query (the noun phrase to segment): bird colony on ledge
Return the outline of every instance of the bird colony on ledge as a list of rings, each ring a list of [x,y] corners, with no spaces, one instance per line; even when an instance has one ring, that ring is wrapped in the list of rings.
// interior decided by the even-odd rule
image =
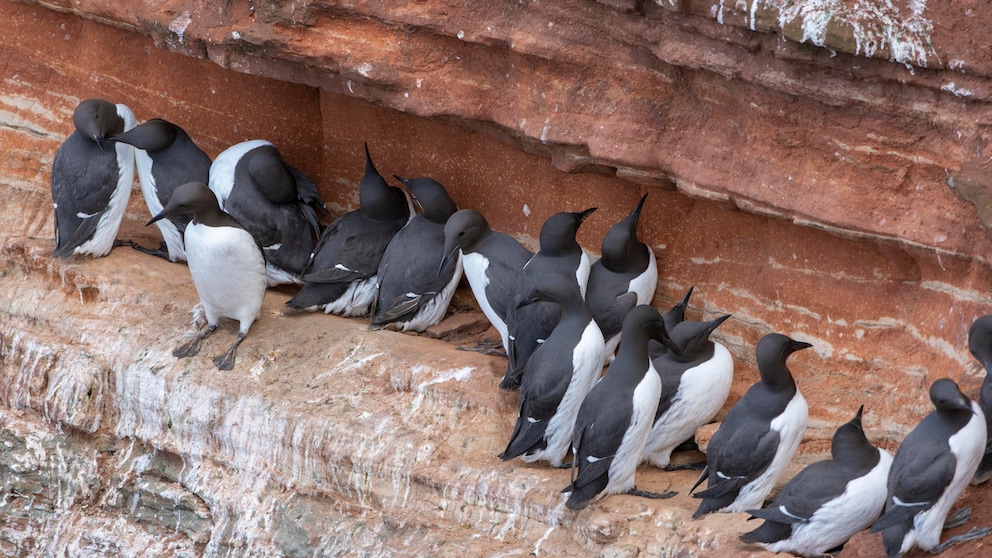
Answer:
[[[604,236],[600,259],[594,264],[576,240],[577,229],[597,208],[553,214],[543,225],[536,255],[508,235],[492,229],[484,216],[470,209],[459,210],[442,185],[430,178],[397,178],[408,190],[389,185],[376,170],[366,145],[365,171],[359,186],[360,207],[322,226],[321,218],[330,219],[315,183],[283,160],[277,148],[265,140],[245,141],[223,151],[213,162],[179,126],[156,118],[138,125],[130,108],[102,100],[85,100],[72,115],[76,130],[60,147],[54,159],[51,184],[55,217],[55,257],[105,256],[119,243],[177,262],[186,261],[206,317],[206,327],[172,353],[179,358],[194,357],[223,317],[239,321],[237,340],[213,362],[223,371],[234,368],[236,352],[258,315],[267,286],[301,284],[288,308],[370,318],[371,328],[421,332],[442,319],[463,272],[484,314],[499,333],[509,363],[499,388],[519,391],[519,414],[501,460],[540,461],[572,471],[564,506],[576,511],[609,494],[631,494],[659,500],[673,496],[637,490],[633,477],[641,462],[671,471],[670,455],[722,410],[731,389],[734,361],[727,348],[709,337],[730,315],[699,323],[684,318],[691,292],[664,314],[650,306],[659,279],[654,252],[637,237],[637,224],[647,196]],[[795,453],[806,427],[809,408],[785,362],[792,353],[812,346],[775,332],[762,337],[755,351],[760,378],[728,412],[709,444],[701,475],[690,491],[701,501],[693,518],[716,512],[744,512],[764,522],[740,538],[773,551],[816,557],[840,546],[861,529],[881,533],[886,554],[892,558],[917,547],[936,553],[955,543],[987,536],[988,527],[939,541],[943,529],[967,522],[970,509],[947,515],[968,482],[984,482],[992,473],[987,417],[992,417],[992,382],[987,376],[976,404],[950,379],[939,379],[929,387],[934,409],[907,435],[894,456],[870,444],[861,425],[863,406],[832,437],[831,459],[811,464],[787,483],[769,503],[765,501]],[[164,240],[160,249],[150,250],[115,240],[136,173],[148,209]],[[976,319],[969,334],[969,350],[989,371],[992,364],[992,315]]]

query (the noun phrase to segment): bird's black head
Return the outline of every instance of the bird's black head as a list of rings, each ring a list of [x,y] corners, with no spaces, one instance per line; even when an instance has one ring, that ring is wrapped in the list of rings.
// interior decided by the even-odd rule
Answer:
[[[152,218],[146,225],[150,225],[164,218],[182,214],[192,214],[195,221],[202,221],[217,215],[224,215],[214,194],[206,185],[198,182],[190,182],[177,187],[167,204],[160,213]]]
[[[987,315],[977,318],[970,327],[968,339],[970,352],[985,368],[987,373],[992,372],[992,315]]]
[[[444,224],[450,216],[457,211],[457,207],[442,185],[433,179],[425,177],[413,179],[408,179],[398,176],[394,176],[406,185],[422,210],[423,217],[434,223]]]
[[[679,303],[678,303],[662,315],[666,326],[670,331],[679,323],[685,319],[685,312],[694,287],[690,287]]]
[[[543,225],[540,234],[540,250],[549,254],[565,253],[575,249],[580,249],[576,241],[576,234],[579,227],[589,215],[595,212],[597,208],[590,208],[581,212],[559,212],[548,218]]]
[[[647,194],[645,194],[629,215],[609,229],[603,240],[601,253],[603,265],[613,272],[626,272],[630,269],[642,269],[650,259],[649,248],[637,238],[637,225]]]
[[[124,132],[125,123],[123,118],[118,113],[116,105],[105,100],[99,99],[89,99],[83,101],[78,105],[73,114],[73,121],[75,126],[85,137],[98,143],[113,136]]]
[[[488,222],[482,214],[470,209],[463,209],[453,213],[444,226],[445,238],[444,253],[447,254],[458,249],[469,251],[474,244],[480,240],[491,230]]]
[[[571,279],[560,273],[551,273],[540,278],[537,283],[526,298],[518,304],[518,308],[540,301],[553,302],[563,306],[568,302],[581,300],[582,296],[574,279]]]
[[[377,170],[372,160],[367,143],[365,147],[366,162],[364,174],[359,185],[359,200],[361,213],[369,219],[385,222],[392,222],[402,219],[409,219],[411,210],[410,205],[404,192],[399,188],[390,186]]]
[[[948,378],[943,378],[935,381],[931,386],[929,392],[930,398],[938,412],[958,412],[962,411],[970,413],[972,412],[971,400],[961,392],[957,384],[952,380]]]
[[[679,353],[688,359],[703,353],[708,347],[712,347],[712,343],[709,339],[710,334],[721,324],[732,316],[727,314],[703,323],[689,320],[683,320],[667,331],[673,343],[680,348]]]
[[[756,349],[756,359],[762,381],[770,385],[791,384],[793,380],[791,374],[786,366],[787,357],[795,352],[813,346],[809,343],[795,340],[779,333],[769,333],[760,340]]]
[[[119,141],[150,152],[160,151],[172,145],[177,135],[177,126],[165,120],[156,118],[147,121],[125,132],[114,135],[112,139]]]
[[[861,418],[866,407],[862,405],[852,419],[839,426],[830,445],[830,455],[836,460],[843,460],[853,466],[863,462],[871,463],[876,460],[877,452],[868,440],[861,422]]]

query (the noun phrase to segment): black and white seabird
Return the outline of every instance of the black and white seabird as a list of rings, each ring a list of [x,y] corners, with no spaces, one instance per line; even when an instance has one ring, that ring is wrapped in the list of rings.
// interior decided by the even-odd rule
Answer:
[[[986,315],[975,320],[969,330],[969,349],[971,353],[982,365],[986,371],[986,375],[981,385],[978,402],[986,421],[986,429],[989,436],[982,459],[975,474],[973,483],[984,483],[992,474],[992,315]]]
[[[395,235],[386,248],[378,269],[378,291],[372,311],[371,328],[376,329],[387,327],[403,331],[423,331],[443,318],[462,274],[462,262],[460,254],[446,262],[439,272],[439,265],[444,255],[444,225],[457,208],[441,184],[429,178],[406,179],[397,176],[409,189],[422,211]]]
[[[647,354],[648,338],[654,338],[665,343],[667,336],[661,315],[651,306],[641,305],[633,308],[625,318],[622,328],[622,336],[616,357],[610,365],[606,373],[592,388],[580,407],[573,435],[573,463],[571,484],[562,491],[571,493],[565,505],[570,509],[577,510],[606,495],[624,493],[655,498],[674,497],[674,492],[658,494],[636,490],[634,486],[635,471],[640,462],[661,392],[661,381]]]
[[[208,183],[211,158],[201,150],[181,127],[165,120],[156,118],[147,121],[121,134],[114,136],[114,140],[134,146],[137,172],[144,199],[151,215],[160,213],[178,186],[190,182]],[[138,250],[165,258],[173,262],[186,260],[183,238],[185,228],[191,218],[187,215],[176,215],[156,222],[165,243],[159,250],[149,250],[135,246]]]
[[[541,280],[524,304],[546,301],[559,305],[561,317],[551,334],[534,352],[525,364],[519,396],[519,415],[508,445],[500,457],[505,461],[518,457],[527,462],[545,460],[555,467],[560,467],[572,441],[573,431],[580,406],[602,372],[603,355],[605,343],[601,330],[594,320],[574,281],[560,274],[550,274]]]
[[[954,544],[986,536],[990,528],[974,529],[940,543],[941,530],[965,523],[971,511],[967,507],[948,519],[947,513],[974,475],[984,453],[986,442],[986,423],[981,408],[962,393],[954,381],[943,377],[931,385],[929,394],[935,408],[910,432],[899,446],[889,472],[884,514],[871,528],[872,533],[881,532],[886,553],[889,558],[898,557],[915,546],[936,554]]]
[[[586,297],[594,318],[600,326],[607,341],[607,358],[611,358],[618,344],[622,322],[627,312],[636,305],[650,304],[654,296],[658,280],[658,271],[654,251],[637,237],[637,225],[647,194],[645,194],[630,214],[611,228],[603,238],[601,258],[591,266]]]
[[[214,364],[221,370],[230,370],[234,367],[236,349],[241,344],[259,313],[266,288],[265,262],[260,248],[252,236],[229,214],[220,209],[216,198],[206,185],[194,182],[179,186],[164,208],[147,223],[149,225],[175,214],[184,213],[192,214],[192,221],[187,225],[184,235],[188,266],[207,319],[207,327],[191,340],[174,351],[173,355],[180,358],[194,356],[199,352],[202,341],[215,332],[221,317],[239,321],[238,336],[225,355],[213,359]]]
[[[693,495],[703,500],[693,515],[695,519],[710,512],[736,512],[759,508],[779,477],[784,471],[800,442],[806,427],[808,416],[807,403],[798,389],[785,361],[794,352],[812,346],[808,343],[797,341],[779,333],[769,333],[759,341],[756,352],[760,378],[730,410],[707,446],[707,465],[691,491],[708,478],[708,488]]]
[[[692,438],[697,428],[711,421],[722,408],[729,394],[733,379],[734,361],[729,351],[720,343],[710,340],[710,334],[731,315],[727,314],[707,322],[682,321],[669,331],[670,342],[677,347],[679,351],[669,351],[652,361],[662,380],[662,393],[649,438],[645,448],[644,461],[660,468],[669,468],[671,454],[680,444]]]
[[[871,446],[861,425],[863,405],[852,420],[840,426],[834,434],[831,449],[832,458],[809,465],[787,483],[776,496],[772,503],[762,509],[746,510],[752,517],[765,520],[761,526],[741,536],[743,542],[756,543],[773,552],[786,552],[804,557],[817,558],[842,545],[853,535],[869,527],[881,514],[886,498],[885,484],[893,458],[886,450]]]
[[[134,149],[129,145],[113,141],[112,137],[136,126],[135,116],[127,106],[98,99],[81,101],[73,113],[74,132],[64,141],[55,154],[51,177],[56,247],[52,256],[63,258],[76,254],[84,254],[100,257],[107,255],[112,248],[129,199],[134,179]]]
[[[508,304],[506,318],[509,342],[507,371],[500,385],[501,389],[514,390],[519,388],[523,365],[540,343],[550,334],[558,320],[558,306],[548,302],[540,302],[520,307],[520,302],[526,299],[540,278],[551,273],[558,273],[574,279],[584,298],[590,270],[589,257],[575,239],[580,224],[597,209],[591,208],[581,212],[562,212],[554,214],[545,221],[540,234],[540,249],[524,266]]]
[[[217,197],[222,209],[238,220],[263,248],[269,286],[290,283],[301,283],[301,274],[307,265],[321,231],[317,215],[326,212],[323,200],[314,183],[299,170],[285,163],[275,146],[266,140],[249,140],[230,147],[217,156],[210,169],[209,186]]]
[[[414,214],[412,202],[402,189],[389,186],[375,168],[366,144],[365,149],[366,158],[364,175],[359,185],[359,208],[336,219],[321,235],[303,275],[304,285],[296,295],[285,304],[290,308],[314,311],[319,310],[344,316],[367,316],[376,295],[377,271],[387,245],[396,233],[407,224]]]
[[[462,257],[464,272],[474,295],[486,317],[500,334],[504,350],[508,351],[508,337],[506,321],[506,310],[522,269],[534,254],[509,235],[493,230],[484,216],[472,209],[462,209],[453,214],[445,225],[444,259],[441,267],[460,250]]]

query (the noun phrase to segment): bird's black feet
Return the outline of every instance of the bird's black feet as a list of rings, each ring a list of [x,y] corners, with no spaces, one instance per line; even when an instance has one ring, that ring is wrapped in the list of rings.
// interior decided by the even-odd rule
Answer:
[[[966,507],[959,510],[952,515],[946,518],[942,529],[946,530],[955,528],[964,524],[968,521],[972,512],[972,508]]]
[[[203,337],[199,335],[189,341],[173,351],[173,356],[177,358],[185,358],[195,356],[199,352]]]
[[[700,451],[698,445],[694,439],[690,438],[676,447],[672,452],[696,451]]]
[[[161,241],[158,249],[153,249],[145,248],[131,241],[127,241],[132,248],[142,253],[162,258],[168,261],[172,261],[169,256],[167,244]]]
[[[220,370],[232,370],[234,366],[235,356],[232,350],[224,355],[215,357],[212,360],[216,367]]]
[[[676,496],[678,492],[672,491],[662,493],[658,493],[640,490],[635,487],[628,490],[626,494],[636,496],[652,499],[667,499]]]
[[[688,463],[675,465],[669,464],[662,469],[669,472],[675,471],[684,470],[694,470],[699,471],[703,470],[706,466],[707,462],[705,460],[700,462]]]
[[[499,389],[506,391],[517,391],[520,387],[520,377],[504,376],[504,377],[499,386]]]
[[[956,544],[973,540],[985,537],[990,533],[990,527],[980,528],[974,527],[969,532],[949,538],[949,539],[930,550],[931,554],[939,554],[951,546]]]
[[[460,346],[456,349],[462,351],[477,352],[492,356],[497,356],[507,358],[507,354],[503,350],[502,342],[499,340],[494,340],[487,337],[487,338],[477,341],[475,347],[467,346]]]
[[[219,370],[230,370],[234,367],[236,351],[238,347],[245,338],[245,334],[240,333],[225,355],[216,357],[212,361]]]
[[[198,354],[203,340],[204,340],[217,330],[217,325],[209,325],[206,330],[198,334],[192,339],[175,350],[172,353],[175,358],[182,358],[191,357]]]

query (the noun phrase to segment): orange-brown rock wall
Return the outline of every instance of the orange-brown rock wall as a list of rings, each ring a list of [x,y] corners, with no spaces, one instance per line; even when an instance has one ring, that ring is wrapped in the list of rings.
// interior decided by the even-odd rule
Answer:
[[[815,414],[834,419],[861,401],[886,408],[893,432],[906,427],[926,404],[919,387],[941,374],[959,378],[973,390],[980,378],[965,349],[966,329],[974,317],[990,310],[985,252],[990,242],[972,205],[956,197],[946,182],[964,156],[960,145],[947,152],[941,137],[971,114],[973,143],[985,105],[932,91],[913,108],[896,106],[935,80],[932,70],[837,54],[833,59],[811,47],[788,42],[770,48],[764,35],[714,23],[691,13],[650,10],[647,16],[585,2],[573,13],[531,6],[502,14],[456,9],[430,14],[424,6],[278,5],[250,13],[202,4],[146,11],[98,1],[70,6],[81,17],[16,3],[6,5],[12,32],[5,36],[4,138],[6,188],[20,209],[2,216],[6,235],[51,236],[47,178],[54,149],[71,128],[69,116],[77,100],[98,95],[129,104],[141,120],[158,116],[179,122],[212,156],[234,142],[261,136],[271,140],[318,181],[333,210],[354,208],[362,142],[367,141],[384,174],[432,175],[450,188],[460,206],[481,209],[496,226],[532,242],[546,216],[561,209],[602,208],[581,231],[580,240],[594,252],[607,227],[625,214],[644,190],[652,192],[641,231],[659,253],[662,276],[657,305],[664,306],[695,284],[697,311],[734,313],[721,333],[739,357],[742,385],[754,377],[749,352],[761,334],[775,329],[815,342],[818,355],[796,359],[816,397]],[[805,71],[806,98],[787,88],[790,82],[715,71],[714,63],[729,48],[743,72]],[[708,64],[674,63],[672,52],[593,49],[647,41],[650,35],[658,44],[710,45],[714,50],[692,54]],[[122,234],[142,237],[147,212],[135,195]],[[827,78],[862,95],[842,102],[843,91],[819,86]],[[533,20],[539,13],[552,24],[538,34]],[[807,52],[808,60],[785,57],[782,49]],[[627,30],[600,36],[607,22]],[[835,67],[856,62],[844,80]],[[549,109],[538,129],[533,127],[538,110]],[[477,31],[448,37],[454,27]],[[352,75],[347,65],[373,67]],[[854,78],[873,68],[873,80]],[[206,57],[181,56],[153,46]]]

